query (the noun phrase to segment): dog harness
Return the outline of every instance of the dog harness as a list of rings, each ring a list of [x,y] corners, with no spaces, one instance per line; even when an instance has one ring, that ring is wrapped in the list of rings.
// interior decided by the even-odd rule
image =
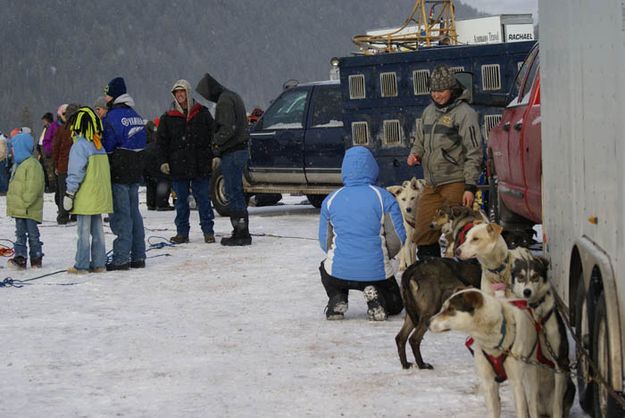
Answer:
[[[457,248],[464,243],[466,239],[466,235],[468,231],[475,225],[471,222],[465,225],[459,232],[457,237],[456,242],[455,248]]]
[[[504,367],[504,363],[507,358],[510,351],[515,342],[515,339],[506,350],[501,347],[505,338],[507,331],[507,322],[504,315],[501,327],[501,338],[495,349],[503,351],[499,356],[489,354],[483,350],[482,351],[487,360],[490,364],[495,374],[495,382],[501,383],[507,380],[507,375]],[[538,362],[553,369],[555,368],[555,364],[545,357],[542,352],[539,335],[541,329],[553,312],[552,309],[540,323],[535,320],[532,309],[528,305],[526,300],[522,299],[517,300],[509,300],[508,302],[520,309],[528,311],[532,319],[537,335],[537,339],[528,357],[529,359],[536,350],[536,354]],[[465,345],[472,355],[474,355],[474,351],[472,347],[474,343],[473,337],[468,337],[465,342]]]

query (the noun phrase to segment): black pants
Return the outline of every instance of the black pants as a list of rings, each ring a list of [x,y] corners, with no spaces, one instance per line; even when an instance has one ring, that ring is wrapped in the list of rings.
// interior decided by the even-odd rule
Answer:
[[[171,190],[171,185],[169,181],[155,177],[147,176],[145,177],[146,189],[146,201],[148,208],[164,208],[169,207],[169,198]]]
[[[378,292],[382,295],[384,309],[388,315],[395,315],[400,313],[403,308],[403,303],[400,290],[394,275],[389,278],[377,281],[363,281],[343,280],[332,276],[327,273],[322,262],[320,268],[321,281],[329,298],[341,294],[343,301],[348,302],[348,294],[349,290],[356,290],[363,291],[366,286],[374,286]]]
[[[63,204],[63,199],[65,195],[66,191],[66,183],[67,173],[59,173],[57,176],[57,188],[55,194],[55,201],[57,204],[57,222],[65,222],[69,221],[70,217],[70,213],[64,209]]]

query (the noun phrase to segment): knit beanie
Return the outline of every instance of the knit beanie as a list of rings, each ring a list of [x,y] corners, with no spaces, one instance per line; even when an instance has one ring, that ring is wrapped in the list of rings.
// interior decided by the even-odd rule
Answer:
[[[104,94],[112,97],[115,99],[120,96],[127,92],[125,82],[122,77],[117,77],[112,79],[105,88]]]
[[[436,67],[432,72],[430,78],[430,91],[441,91],[454,89],[456,87],[457,83],[454,73],[447,65],[443,64]]]

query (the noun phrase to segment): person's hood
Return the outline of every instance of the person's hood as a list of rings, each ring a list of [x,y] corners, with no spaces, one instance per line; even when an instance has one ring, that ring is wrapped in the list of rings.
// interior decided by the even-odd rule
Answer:
[[[130,94],[125,93],[114,99],[113,104],[114,105],[122,104],[130,107],[134,107],[135,105],[134,99],[129,95]]]
[[[212,102],[217,102],[221,93],[225,90],[223,86],[213,78],[210,74],[206,73],[197,85],[196,90],[201,96],[208,100]]]
[[[33,136],[29,133],[20,133],[15,136],[11,139],[14,161],[19,164],[28,158],[33,155],[34,145],[34,140]]]
[[[346,152],[342,164],[341,172],[343,184],[347,186],[374,184],[377,180],[379,172],[379,167],[374,157],[368,148],[360,146],[350,148]]]
[[[184,114],[185,112],[177,101],[175,96],[174,91],[182,89],[186,91],[187,97],[187,113],[190,111],[194,103],[193,99],[191,97],[191,84],[186,80],[182,79],[175,82],[171,89],[171,94],[173,98],[173,108],[179,112]]]

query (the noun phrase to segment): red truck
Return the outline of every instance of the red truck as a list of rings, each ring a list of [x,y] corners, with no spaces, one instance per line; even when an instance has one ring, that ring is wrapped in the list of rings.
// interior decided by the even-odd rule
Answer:
[[[490,213],[491,219],[501,224],[518,244],[530,244],[534,233],[533,226],[542,223],[542,201],[541,194],[542,170],[540,92],[539,50],[537,43],[520,67],[511,95],[512,100],[503,112],[501,121],[490,131],[487,144],[488,170],[490,189]]]

